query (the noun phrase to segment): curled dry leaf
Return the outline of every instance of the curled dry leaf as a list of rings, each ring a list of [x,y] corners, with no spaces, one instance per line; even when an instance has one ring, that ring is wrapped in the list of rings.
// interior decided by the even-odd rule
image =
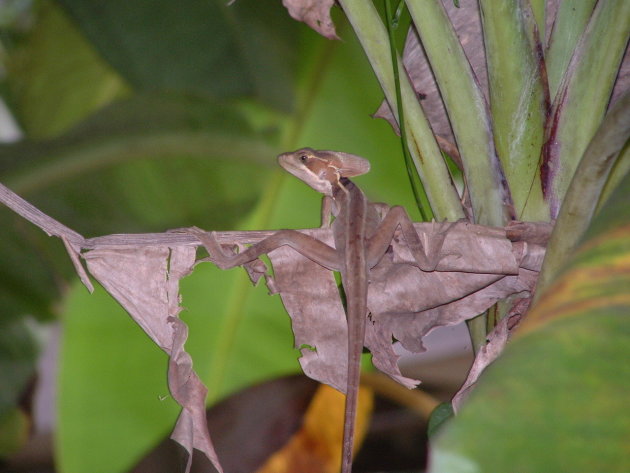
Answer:
[[[283,4],[287,9],[291,17],[306,24],[323,36],[329,39],[338,39],[333,22],[330,16],[330,10],[334,4],[334,0],[283,0]]]
[[[481,348],[476,356],[467,378],[461,388],[452,399],[453,411],[457,413],[470,391],[485,368],[497,358],[503,350],[507,342],[509,333],[508,324],[510,317],[504,317],[487,337],[488,343]]]
[[[347,362],[347,324],[336,281],[332,272],[285,246],[268,253],[274,269],[274,281],[286,310],[291,318],[295,346],[301,351],[300,364],[305,374],[313,379],[324,382],[342,392],[346,392]],[[332,235],[329,231],[322,241],[333,246]],[[305,232],[313,236],[316,232]],[[321,236],[321,230],[316,233]]]
[[[403,376],[397,367],[398,356],[394,350],[392,339],[399,340],[406,349],[416,352],[424,351],[421,339],[430,331],[438,326],[453,325],[478,315],[500,300],[515,294],[528,296],[534,287],[544,248],[522,242],[511,243],[506,237],[504,230],[479,226],[461,222],[450,229],[444,242],[441,258],[436,271],[424,272],[412,264],[404,242],[397,241],[381,261],[371,270],[368,297],[368,307],[371,313],[366,332],[365,346],[371,351],[374,365],[395,380],[408,387],[416,386],[418,381]],[[288,247],[282,247],[269,254],[274,270],[276,284],[286,308],[292,319],[296,345],[302,352],[300,362],[306,374],[345,393],[347,362],[347,325],[335,281],[331,273]],[[416,224],[415,228],[425,243],[432,232],[432,224]]]
[[[392,264],[390,268],[385,267],[385,273],[396,273],[396,279],[403,284],[403,289],[398,292],[406,299],[404,304],[390,305],[383,298],[383,293],[379,294],[379,290],[388,290],[378,283],[370,293],[379,295],[371,298],[375,307],[382,306],[387,307],[386,312],[373,312],[366,333],[366,345],[372,353],[374,365],[407,387],[415,387],[418,381],[403,377],[397,366],[398,356],[393,348],[392,339],[399,340],[403,347],[412,352],[421,352],[425,350],[421,339],[436,327],[454,325],[479,315],[500,300],[514,294],[525,293],[529,295],[534,287],[537,275],[536,271],[520,270],[518,275],[488,275],[448,272],[435,272],[428,274],[420,274],[413,266]],[[423,308],[424,303],[423,296],[444,285],[455,284],[461,291],[461,298],[442,303],[433,307]],[[427,284],[428,291],[418,291],[418,284]]]
[[[530,297],[515,299],[510,311],[495,327],[487,336],[487,344],[480,349],[475,358],[467,377],[462,386],[452,399],[452,404],[455,414],[459,411],[477,382],[480,376],[486,368],[498,358],[505,348],[509,340],[513,330],[517,328],[523,316],[529,307],[531,301]]]
[[[268,271],[267,267],[263,261],[258,258],[244,265],[243,266],[253,284],[257,285],[261,277],[265,277],[270,290],[271,295],[276,293],[274,289],[273,282],[271,278],[267,277]],[[244,244],[237,244],[239,251],[244,251]]]
[[[81,252],[81,248],[75,243],[70,242],[66,236],[62,235],[60,237],[62,240],[73,265],[83,285],[87,288],[90,293],[93,293],[94,288],[85,269],[81,263],[80,258]]]

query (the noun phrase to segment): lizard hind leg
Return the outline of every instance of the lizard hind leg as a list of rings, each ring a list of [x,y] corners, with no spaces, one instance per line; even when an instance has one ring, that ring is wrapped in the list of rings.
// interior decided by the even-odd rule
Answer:
[[[439,222],[432,221],[430,231],[429,231],[425,240],[425,247],[428,255],[434,255],[435,259],[431,262],[434,264],[433,271],[442,257],[442,251],[445,240],[448,234],[458,222],[449,222],[447,221]]]
[[[377,264],[389,246],[394,236],[396,229],[400,227],[405,241],[416,262],[416,266],[425,271],[434,271],[442,257],[442,248],[448,233],[457,222],[446,222],[438,224],[433,222],[431,231],[421,239],[416,230],[404,207],[396,206],[390,209],[381,222],[368,243],[368,264],[370,268]]]

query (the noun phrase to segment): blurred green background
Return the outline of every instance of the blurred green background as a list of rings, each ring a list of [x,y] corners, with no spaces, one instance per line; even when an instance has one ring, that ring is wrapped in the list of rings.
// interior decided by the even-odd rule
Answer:
[[[340,41],[329,41],[292,19],[279,1],[239,0],[228,6],[224,0],[112,0],[105,2],[78,0],[8,0],[0,3],[0,181],[53,217],[87,237],[113,233],[156,232],[191,225],[214,230],[298,228],[319,226],[320,195],[276,167],[276,154],[304,146],[342,150],[364,156],[372,162],[371,172],[356,179],[372,200],[404,205],[414,220],[419,220],[400,150],[400,142],[386,122],[370,118],[382,100],[381,90],[351,28],[336,7],[332,11]],[[510,345],[457,419],[435,440],[433,471],[504,471],[516,465],[526,471],[559,471],[554,462],[572,457],[575,472],[587,463],[591,472],[629,459],[623,443],[630,421],[623,408],[628,386],[627,264],[629,251],[627,202],[629,190],[627,142],[615,171],[620,184],[594,225],[607,234],[588,234],[548,296],[563,288],[559,304],[571,312],[539,310],[540,324]],[[21,448],[33,432],[32,404],[37,360],[48,343],[60,337],[57,365],[43,370],[56,380],[56,390],[41,401],[54,416],[56,472],[126,472],[170,432],[180,409],[168,395],[165,355],[100,287],[91,295],[79,283],[62,244],[4,207],[0,209],[0,462]],[[197,372],[208,387],[210,405],[256,383],[300,371],[288,319],[277,296],[269,297],[264,286],[253,288],[240,268],[224,272],[203,264],[182,282],[184,312],[180,316],[191,328],[187,346]],[[592,10],[615,12],[613,3],[583,2],[584,20],[578,23],[565,2],[564,29],[581,33]],[[596,127],[600,119],[587,110],[567,115],[567,137],[585,122]],[[607,52],[594,49],[583,62],[584,85],[599,92],[591,62]],[[491,116],[495,135],[516,122],[500,114]],[[407,437],[411,449],[424,452],[426,443]],[[619,306],[588,310],[595,299]],[[605,440],[605,444],[577,442],[591,435]],[[561,305],[584,295],[584,304]],[[548,2],[532,1],[539,14]],[[583,437],[573,436],[577,426],[585,429]],[[498,40],[503,52],[511,45]]]
[[[11,135],[10,121],[1,128],[17,141],[0,146],[0,181],[53,217],[87,237],[113,233],[150,232],[191,225],[209,229],[261,229],[310,227],[319,225],[319,195],[276,168],[276,154],[304,146],[343,150],[365,156],[372,162],[372,172],[359,179],[371,198],[414,207],[397,139],[386,122],[370,118],[383,98],[364,54],[340,14],[336,18],[341,41],[328,41],[289,17],[281,3],[240,0],[229,7],[223,0],[188,0],[181,2],[151,0],[94,2],[65,0],[57,1],[8,1],[0,6],[2,29],[2,98],[20,133]],[[92,296],[78,283],[62,245],[4,207],[0,209],[2,240],[0,247],[0,453],[7,454],[16,449],[26,437],[30,419],[15,407],[33,380],[34,365],[51,323],[62,322],[56,406],[57,426],[55,445],[59,472],[124,472],[151,446],[170,432],[179,409],[168,395],[165,355],[100,287]],[[212,402],[253,383],[299,370],[289,322],[278,297],[268,297],[265,286],[253,289],[241,270],[222,272],[204,264],[182,283],[184,318],[191,328],[187,346]]]

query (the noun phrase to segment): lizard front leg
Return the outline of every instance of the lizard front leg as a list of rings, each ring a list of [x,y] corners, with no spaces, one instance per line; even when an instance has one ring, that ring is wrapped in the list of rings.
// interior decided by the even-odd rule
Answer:
[[[331,220],[333,213],[334,200],[330,196],[324,195],[322,199],[321,216],[321,223],[320,228],[330,228],[332,223]]]
[[[373,268],[382,257],[393,239],[396,229],[400,227],[405,240],[416,261],[418,267],[424,271],[434,271],[441,258],[441,250],[447,233],[456,222],[434,224],[430,237],[423,243],[415,230],[412,222],[404,208],[399,205],[391,208],[387,214],[380,223],[368,242],[367,255],[368,267]]]
[[[335,271],[340,270],[340,263],[336,250],[319,240],[294,230],[281,230],[237,254],[226,255],[217,240],[215,232],[206,232],[198,228],[194,227],[186,230],[186,232],[196,236],[209,253],[209,257],[201,260],[212,262],[222,269],[227,269],[245,264],[284,245],[289,246],[301,254],[328,269]]]

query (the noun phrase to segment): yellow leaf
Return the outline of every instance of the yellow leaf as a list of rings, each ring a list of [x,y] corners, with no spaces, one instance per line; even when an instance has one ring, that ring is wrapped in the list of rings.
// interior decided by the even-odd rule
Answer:
[[[337,473],[340,468],[345,396],[336,390],[326,385],[320,385],[306,413],[303,424],[282,449],[271,456],[268,460],[256,473]],[[373,406],[373,391],[366,387],[360,387],[354,443],[356,452],[357,447],[361,444],[367,431]]]

